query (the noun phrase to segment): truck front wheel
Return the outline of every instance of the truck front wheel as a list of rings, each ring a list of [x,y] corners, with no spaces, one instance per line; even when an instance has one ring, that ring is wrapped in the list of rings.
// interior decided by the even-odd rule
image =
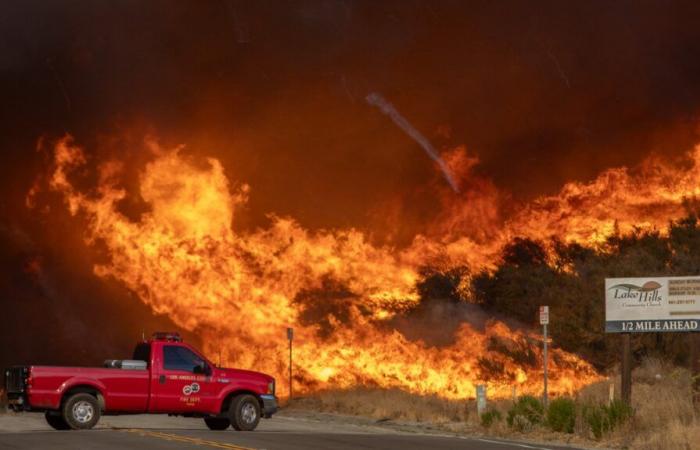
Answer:
[[[256,428],[260,420],[261,413],[260,404],[258,400],[255,396],[247,394],[243,394],[235,397],[232,400],[229,412],[230,421],[233,428],[239,431],[251,431]]]
[[[205,417],[204,421],[207,427],[211,430],[223,430],[227,429],[230,425],[230,420],[227,418],[209,417]]]
[[[60,412],[51,411],[47,411],[45,414],[45,418],[47,422],[50,426],[56,430],[69,430],[70,428],[69,426],[60,414]]]
[[[96,425],[100,417],[100,408],[97,400],[93,395],[85,393],[76,393],[68,398],[63,405],[62,414],[63,418],[71,429],[91,429]]]

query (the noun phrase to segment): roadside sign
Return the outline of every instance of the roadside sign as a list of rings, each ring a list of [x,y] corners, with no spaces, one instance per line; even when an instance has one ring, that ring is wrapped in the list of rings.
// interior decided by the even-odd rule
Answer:
[[[700,331],[700,276],[683,277],[610,278],[605,279],[605,294],[606,318],[605,331],[609,333],[654,332],[685,332]]]
[[[287,328],[287,339],[291,341],[292,339],[293,341],[293,328]]]
[[[545,325],[549,323],[549,307],[547,306],[540,306],[539,311],[539,315],[540,323],[541,325]]]

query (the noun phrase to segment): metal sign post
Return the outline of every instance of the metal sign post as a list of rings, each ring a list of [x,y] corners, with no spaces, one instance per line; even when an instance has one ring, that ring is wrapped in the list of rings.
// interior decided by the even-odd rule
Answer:
[[[486,393],[486,385],[476,385],[477,408],[477,413],[479,417],[486,411],[487,404]]]
[[[548,403],[548,357],[547,352],[548,348],[547,335],[547,326],[549,322],[549,306],[540,306],[539,313],[540,323],[543,327],[543,364],[544,382],[543,399],[543,403],[546,409]]]
[[[287,338],[289,342],[289,400],[291,401],[293,392],[292,387],[292,350],[293,332],[293,328],[287,328]]]

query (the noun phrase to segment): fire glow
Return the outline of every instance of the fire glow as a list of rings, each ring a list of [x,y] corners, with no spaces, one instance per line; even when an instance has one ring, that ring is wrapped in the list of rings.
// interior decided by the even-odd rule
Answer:
[[[87,161],[84,152],[67,136],[56,143],[50,188],[62,194],[71,213],[85,215],[87,245],[101,244],[107,249],[108,259],[94,267],[96,275],[119,280],[157,313],[168,315],[177,325],[201,335],[211,356],[220,354],[223,364],[266,371],[285,381],[286,365],[285,327],[295,327],[295,367],[297,392],[368,385],[452,398],[474,397],[475,384],[486,383],[491,396],[507,397],[515,385],[519,392],[539,393],[541,389],[541,352],[535,337],[491,319],[480,330],[466,322],[460,325],[450,345],[432,346],[421,340],[410,340],[388,324],[391,319],[416,306],[420,299],[416,289],[421,269],[439,259],[443,268],[468,266],[474,271],[493,266],[503,245],[516,236],[598,245],[617,231],[664,228],[669,217],[682,216],[684,201],[700,192],[700,149],[688,155],[690,167],[683,172],[654,160],[645,162],[632,177],[627,168],[607,170],[591,183],[567,183],[557,196],[541,198],[522,208],[500,226],[495,225],[497,213],[479,213],[498,206],[498,193],[487,185],[476,196],[473,189],[464,190],[429,234],[416,236],[411,246],[402,249],[373,245],[359,230],[308,231],[290,218],[271,217],[270,227],[239,233],[231,227],[236,210],[246,202],[251,189],[245,184],[233,190],[220,162],[210,157],[204,165],[194,163],[181,149],[163,150],[153,144],[153,157],[139,175],[140,196],[149,207],[137,220],[126,217],[117,206],[128,194],[120,185],[122,166],[111,160],[100,164],[97,190],[79,190],[70,178]],[[550,363],[550,391],[569,394],[600,377],[591,366],[574,355],[554,349]],[[342,311],[328,313],[326,330],[301,318],[304,312],[299,297],[311,291],[324,291],[330,281],[346,290]],[[463,163],[465,177],[473,163],[460,148],[446,159]],[[521,364],[511,354],[524,349],[536,364]],[[476,226],[470,220],[477,213],[483,218]],[[494,343],[508,351],[493,351]]]

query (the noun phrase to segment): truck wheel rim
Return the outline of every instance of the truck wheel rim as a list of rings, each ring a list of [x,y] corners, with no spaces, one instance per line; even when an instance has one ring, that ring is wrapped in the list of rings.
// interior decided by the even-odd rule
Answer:
[[[241,413],[242,418],[245,423],[251,423],[255,421],[257,414],[254,405],[250,403],[245,403],[242,408]]]
[[[94,415],[94,408],[89,402],[85,401],[80,401],[75,404],[72,409],[73,415],[76,420],[81,423],[86,423],[90,421]]]

